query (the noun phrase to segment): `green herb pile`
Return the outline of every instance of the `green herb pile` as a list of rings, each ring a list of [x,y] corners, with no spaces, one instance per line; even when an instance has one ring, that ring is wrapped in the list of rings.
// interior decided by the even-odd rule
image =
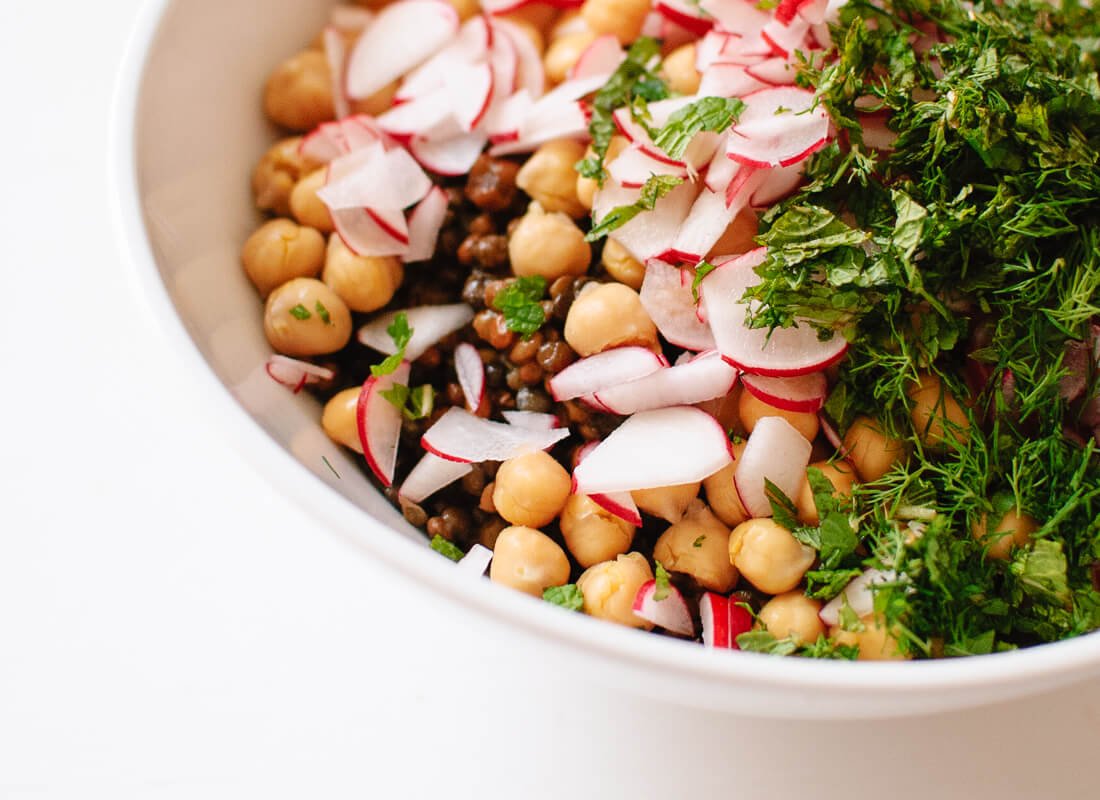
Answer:
[[[911,456],[874,485],[858,489],[851,501],[825,508],[822,526],[795,534],[822,550],[822,566],[810,575],[809,594],[828,599],[865,566],[893,570],[900,577],[876,593],[876,608],[899,633],[902,647],[916,657],[985,653],[1064,638],[1100,627],[1100,460],[1091,430],[1079,423],[1084,400],[1098,392],[1096,366],[1070,355],[1090,346],[1090,328],[1100,316],[1100,97],[1096,60],[1100,39],[1097,13],[1070,3],[1059,9],[1042,2],[965,3],[960,0],[851,0],[832,30],[838,58],[821,67],[805,66],[799,80],[815,88],[840,131],[839,140],[813,157],[807,168],[808,186],[764,216],[761,241],[770,249],[752,296],[760,302],[752,324],[774,328],[801,319],[847,336],[851,346],[825,410],[842,433],[857,415],[869,415],[910,448]],[[946,448],[926,449],[911,417],[909,393],[926,372],[933,372],[963,405],[972,425],[969,437],[949,428]],[[1030,546],[1016,549],[1007,562],[988,558],[969,531],[981,518],[995,519],[1015,508],[1040,522]],[[864,144],[864,126],[870,122],[895,138],[891,149]]]

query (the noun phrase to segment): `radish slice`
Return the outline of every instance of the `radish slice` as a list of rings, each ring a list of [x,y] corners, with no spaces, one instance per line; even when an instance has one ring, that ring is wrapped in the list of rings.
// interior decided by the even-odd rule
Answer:
[[[641,188],[649,178],[655,175],[669,175],[682,178],[688,178],[688,171],[686,165],[675,165],[655,159],[641,151],[636,145],[630,145],[609,164],[608,171],[612,179],[625,188]]]
[[[755,92],[742,98],[746,105],[727,140],[727,154],[738,162],[754,166],[786,166],[803,160],[829,142],[829,118],[823,106],[813,107],[814,95],[812,91],[796,87],[773,87]]]
[[[463,342],[456,347],[454,353],[455,368],[458,381],[464,395],[467,409],[471,412],[476,412],[484,399],[485,385],[485,373],[484,364],[478,351],[472,344]]]
[[[559,427],[559,421],[556,415],[547,413],[517,410],[504,410],[500,413],[509,424],[533,430],[550,430]]]
[[[754,619],[752,613],[747,609],[740,605],[731,598],[728,605],[729,615],[730,648],[734,650],[740,650],[740,646],[737,642],[737,637],[742,634],[751,631],[754,625]]]
[[[718,28],[725,32],[736,34],[743,38],[759,32],[772,18],[771,14],[756,7],[755,3],[744,0],[700,0],[699,8],[715,20]]]
[[[448,460],[475,463],[486,461],[504,461],[530,451],[548,449],[557,442],[569,436],[569,430],[565,428],[542,431],[529,429],[479,418],[462,409],[452,407],[422,436],[421,443],[424,449]]]
[[[463,570],[482,577],[489,566],[493,557],[493,551],[479,543],[475,543],[467,553],[457,563],[458,567]]]
[[[698,96],[739,97],[767,88],[767,84],[756,78],[748,72],[749,67],[739,64],[718,62],[710,65],[703,71],[698,91]]]
[[[695,201],[697,186],[691,182],[684,182],[656,202],[653,211],[641,213],[611,233],[611,237],[629,251],[634,258],[643,263],[653,258],[660,258],[672,250],[679,229]],[[596,192],[593,208],[593,220],[602,219],[605,213],[604,209],[615,193],[612,182],[608,181]],[[618,192],[634,191],[619,187]],[[597,203],[601,211],[600,216],[596,215]]]
[[[722,191],[715,192],[704,186],[679,229],[671,249],[673,258],[693,264],[701,261],[720,239],[734,219],[749,203],[750,197],[765,180],[768,171],[742,167],[735,176],[733,182]]]
[[[335,115],[337,119],[342,119],[350,115],[350,103],[345,91],[345,80],[344,75],[347,56],[347,46],[342,32],[332,24],[325,27],[322,33],[322,43],[330,74]]]
[[[296,395],[304,386],[334,379],[335,374],[332,370],[308,362],[290,358],[282,355],[275,354],[270,357],[266,363],[265,368],[266,372],[274,381],[293,390]]]
[[[848,454],[847,450],[842,438],[831,421],[825,413],[821,412],[818,417],[820,428],[827,441],[832,445],[843,458],[847,458]]]
[[[358,256],[379,256],[404,255],[407,251],[407,242],[400,241],[378,223],[377,219],[364,208],[330,211],[336,233],[350,250]]]
[[[690,2],[686,0],[656,0],[655,9],[668,20],[690,31],[697,36],[701,36],[709,30],[715,22],[710,17],[701,11],[699,4]]]
[[[667,361],[660,355],[644,347],[630,346],[610,349],[574,362],[550,379],[548,387],[554,399],[559,402],[594,393],[604,388],[643,377],[667,366]]]
[[[692,350],[699,351],[715,348],[715,342],[708,326],[699,320],[696,314],[696,303],[691,290],[691,282],[682,281],[682,270],[660,260],[649,260],[640,291],[641,303],[663,337],[672,344]]]
[[[493,157],[533,151],[542,144],[557,139],[581,139],[587,136],[588,116],[582,102],[574,100],[550,105],[534,105],[528,110],[515,133],[496,144],[489,151]]]
[[[692,404],[724,396],[731,391],[737,379],[738,371],[725,362],[717,352],[712,351],[683,364],[663,369],[640,379],[596,392],[596,399],[613,413],[623,415],[672,406]]]
[[[710,592],[705,592],[699,602],[703,646],[718,649],[731,649],[730,615],[729,610],[731,604],[726,597]]]
[[[860,116],[862,141],[864,146],[868,148],[890,151],[894,149],[897,133],[889,129],[887,122],[887,113],[873,113],[871,114],[864,114]]]
[[[545,74],[541,55],[529,37],[517,26],[509,20],[495,18],[490,21],[490,26],[494,34],[507,37],[515,48],[517,56],[517,72],[515,82],[517,91],[526,90],[532,99],[541,97],[545,90]]]
[[[745,389],[758,399],[776,408],[799,413],[815,413],[822,408],[828,391],[827,381],[823,373],[817,372],[795,377],[772,377],[746,374],[741,381]]]
[[[390,236],[407,248],[409,240],[408,223],[402,209],[395,209],[366,207],[362,209]]]
[[[727,157],[725,151],[725,135],[706,169],[704,177],[704,186],[712,192],[724,193],[734,179],[738,172],[742,169],[742,165]]]
[[[482,126],[494,143],[505,141],[512,141],[518,139],[520,128],[534,104],[527,90],[520,90],[514,94],[493,104],[487,114]]]
[[[694,625],[686,602],[681,592],[674,586],[667,587],[668,594],[658,601],[655,597],[657,588],[655,580],[649,580],[640,587],[635,597],[632,608],[635,615],[668,631],[692,638],[695,632]]]
[[[409,247],[403,258],[404,262],[425,261],[431,259],[434,255],[439,234],[446,216],[449,201],[446,192],[436,185],[431,190],[411,212],[408,219]]]
[[[750,205],[755,208],[767,208],[788,196],[801,185],[803,177],[803,164],[797,163],[789,166],[773,168],[767,171],[762,182],[752,195],[750,199]]]
[[[459,31],[459,18],[453,7],[442,0],[404,0],[383,8],[354,45],[347,66],[347,93],[353,100],[369,97],[440,50]]]
[[[741,300],[746,289],[761,281],[754,268],[764,261],[765,248],[758,248],[721,264],[702,281],[701,295],[715,340],[724,357],[744,372],[775,377],[789,377],[820,371],[840,359],[847,349],[847,342],[837,333],[825,342],[819,339],[816,329],[806,322],[792,328],[778,328],[772,331],[764,328],[749,329],[744,325],[749,306]]]
[[[394,106],[378,117],[378,123],[387,134],[400,138],[414,136],[423,137],[446,138],[457,135],[463,132],[452,112],[451,100],[447,87],[439,87],[433,91]]]
[[[493,40],[492,32],[485,17],[479,16],[472,18],[462,25],[457,36],[448,44],[420,66],[406,75],[395,96],[397,102],[405,102],[433,91],[444,85],[448,72],[459,64],[474,64],[486,58]]]
[[[415,503],[420,503],[432,494],[462,478],[474,469],[471,464],[452,461],[441,458],[431,453],[426,453],[409,474],[399,492],[399,496]]]
[[[367,207],[379,209],[403,209],[419,202],[432,189],[432,182],[412,156],[402,148],[398,147],[385,151],[381,143],[377,143],[341,157],[330,163],[326,185],[317,191],[317,196],[331,210]]]
[[[788,24],[784,24],[777,20],[772,20],[761,29],[760,34],[771,46],[772,50],[776,55],[787,58],[797,51],[805,51],[809,49],[807,42],[811,24],[803,18],[797,17]]]
[[[785,57],[773,57],[745,67],[745,73],[760,82],[772,86],[789,86],[794,84],[797,73],[795,65],[790,63]]]
[[[806,469],[810,461],[812,444],[782,417],[762,417],[757,422],[737,463],[734,479],[738,494],[746,510],[754,517],[767,517],[773,514],[766,490],[765,478],[770,481],[789,498],[796,498],[806,478]]]
[[[720,138],[717,133],[703,132],[696,134],[680,158],[672,158],[653,143],[645,128],[635,121],[630,107],[622,107],[614,111],[612,116],[616,126],[623,135],[652,158],[676,166],[688,165],[692,170],[697,170],[709,161],[714,153]],[[665,125],[673,113],[682,109],[697,100],[699,96],[689,95],[650,103],[647,108],[651,118],[649,122],[650,127],[658,129]]]
[[[487,112],[493,95],[494,85],[494,72],[488,63],[453,69],[448,73],[445,84],[450,100],[452,111],[461,128],[469,133],[481,122]]]
[[[397,384],[407,385],[411,366],[406,360],[391,374],[378,377],[371,375],[364,383],[359,396],[356,412],[357,426],[360,442],[368,465],[385,487],[392,486],[402,422],[402,413],[381,394]]]
[[[412,335],[406,347],[405,356],[407,360],[414,361],[440,340],[469,323],[474,318],[474,311],[470,306],[460,303],[448,305],[418,307],[383,314],[360,328],[357,334],[359,342],[387,355],[395,354],[397,349],[386,329],[391,325],[398,313],[405,313]]]
[[[570,79],[590,77],[596,75],[602,76],[605,82],[624,60],[626,56],[616,36],[606,34],[596,38],[580,55],[568,74]]]
[[[853,579],[838,595],[823,606],[819,613],[819,617],[826,625],[835,626],[840,623],[840,613],[846,601],[858,617],[863,617],[874,612],[874,592],[871,587],[875,584],[893,582],[897,575],[891,571],[882,571],[874,569],[868,569],[862,574]]]
[[[590,499],[606,511],[636,527],[640,527],[643,523],[642,517],[630,492],[615,492],[611,493],[597,493],[589,495]]]
[[[732,458],[725,431],[709,414],[692,407],[674,407],[641,412],[629,418],[596,447],[574,470],[574,480],[578,491],[585,494],[629,491],[669,486],[700,481],[729,464]]]

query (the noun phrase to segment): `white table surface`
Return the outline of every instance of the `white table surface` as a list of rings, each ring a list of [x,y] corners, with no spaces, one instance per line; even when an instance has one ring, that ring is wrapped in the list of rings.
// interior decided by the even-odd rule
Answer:
[[[7,2],[0,9],[2,189],[0,193],[0,362],[3,366],[0,433],[0,798],[548,797],[615,797],[615,770],[624,764],[612,742],[565,749],[544,743],[546,757],[530,758],[515,742],[517,729],[534,738],[546,712],[518,697],[508,715],[460,720],[453,689],[437,680],[438,665],[402,662],[398,639],[383,659],[368,635],[380,609],[402,589],[365,575],[361,558],[280,497],[195,415],[187,379],[139,307],[110,226],[105,159],[113,78],[140,0]],[[743,765],[744,781],[714,796],[791,798],[811,787],[814,797],[1084,798],[1097,796],[1096,740],[1100,730],[1099,681],[1053,695],[971,712],[896,722],[824,723],[750,722],[715,716],[712,753],[676,753],[674,747],[632,743],[651,764],[680,758],[705,769],[706,758],[735,759]],[[593,695],[586,713],[620,716],[625,730],[677,730],[679,712],[640,704],[629,696]],[[654,796],[675,797],[674,769],[654,769]],[[572,692],[563,685],[543,687],[544,692]]]

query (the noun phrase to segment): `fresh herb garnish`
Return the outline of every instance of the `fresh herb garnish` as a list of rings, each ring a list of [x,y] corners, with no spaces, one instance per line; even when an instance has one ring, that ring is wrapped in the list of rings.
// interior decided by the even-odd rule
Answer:
[[[597,223],[591,229],[585,237],[587,241],[595,241],[626,224],[641,212],[653,211],[658,201],[682,183],[682,178],[670,175],[652,175],[643,185],[639,200],[634,203],[613,208]]]
[[[693,542],[691,547],[695,548],[701,548],[703,543],[706,538],[706,534],[698,536]]]
[[[429,384],[425,384],[412,388],[396,382],[392,387],[381,391],[381,396],[399,410],[406,419],[413,421],[430,417],[434,409],[435,389]]]
[[[430,545],[431,549],[455,562],[460,561],[464,556],[462,550],[448,540],[437,534],[432,539]]]
[[[315,310],[319,316],[326,325],[331,324],[331,317],[330,313],[320,300],[315,301]]]
[[[704,97],[672,113],[666,123],[655,135],[654,144],[672,158],[680,159],[697,133],[704,131],[723,132],[735,121],[745,106],[741,100],[736,98]]]
[[[337,479],[341,479],[341,477],[326,457],[322,455],[322,460],[323,462]]]
[[[508,329],[528,338],[538,330],[546,321],[546,315],[541,303],[548,283],[544,277],[535,275],[516,278],[493,297],[493,307],[504,315],[505,322]]]
[[[655,589],[653,597],[654,601],[661,601],[668,597],[671,589],[670,576],[661,563],[658,560],[655,564]]]
[[[704,278],[717,267],[703,259],[696,266],[694,275],[691,286],[692,295],[695,302],[699,303],[699,289]]]
[[[310,311],[303,305],[299,303],[292,307],[289,312],[295,319],[302,321],[310,319],[312,315]]]
[[[384,359],[380,364],[371,366],[371,373],[376,377],[392,374],[405,359],[405,350],[414,332],[409,326],[407,316],[404,312],[399,312],[386,330],[395,345],[396,352]]]
[[[792,655],[810,658],[855,660],[859,655],[858,647],[836,644],[822,635],[812,644],[805,644],[793,637],[778,638],[765,630],[755,630],[738,635],[737,640],[738,647],[744,651],[764,653],[774,655]]]
[[[572,611],[580,611],[584,604],[584,598],[581,589],[575,584],[567,584],[560,586],[549,587],[543,591],[543,600]]]

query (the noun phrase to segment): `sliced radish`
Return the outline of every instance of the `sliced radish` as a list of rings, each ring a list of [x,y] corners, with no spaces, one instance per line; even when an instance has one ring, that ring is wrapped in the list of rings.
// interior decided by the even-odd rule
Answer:
[[[380,141],[386,146],[390,144],[384,132],[370,116],[360,114],[337,121],[324,123],[320,125],[304,138],[299,146],[299,152],[303,157],[320,164],[326,164],[338,157]]]
[[[615,492],[611,493],[596,493],[588,495],[591,500],[606,511],[636,527],[640,527],[643,523],[642,517],[630,492]]]
[[[675,165],[652,158],[635,145],[631,145],[617,155],[607,168],[612,179],[625,188],[641,188],[649,178],[655,175],[669,175],[686,179],[689,173],[686,165]]]
[[[847,449],[842,438],[838,432],[832,422],[824,412],[819,412],[818,418],[821,431],[825,438],[837,451],[842,457],[847,458]]]
[[[446,217],[449,201],[446,191],[434,185],[431,190],[410,213],[408,219],[409,243],[408,249],[402,258],[407,262],[430,260],[434,255],[439,234]]]
[[[744,0],[700,0],[699,8],[714,19],[718,28],[725,32],[737,34],[743,38],[756,34],[773,19],[771,14],[757,7],[755,3]]]
[[[643,263],[652,258],[661,258],[673,248],[679,229],[695,201],[697,187],[695,183],[686,181],[658,200],[652,212],[642,212],[614,231],[610,236],[630,252],[633,257]],[[608,180],[601,189],[597,190],[593,208],[593,219],[602,219],[603,215],[596,216],[597,204],[602,208],[609,199],[613,184]]]
[[[649,156],[657,160],[677,166],[687,165],[691,170],[698,170],[711,159],[721,137],[717,133],[703,132],[696,134],[680,158],[672,158],[654,144],[645,128],[633,119],[631,107],[622,107],[614,111],[612,116],[616,126],[623,135]],[[647,108],[651,118],[648,124],[651,128],[658,129],[665,125],[673,114],[699,99],[695,94],[650,103]]]
[[[402,422],[402,415],[399,409],[382,395],[397,384],[407,385],[411,366],[406,360],[391,374],[378,377],[372,375],[364,382],[357,404],[356,416],[359,439],[368,465],[385,487],[392,485]]]
[[[502,410],[501,413],[506,422],[513,425],[534,430],[549,430],[559,427],[559,421],[556,415],[547,413],[518,410]]]
[[[266,363],[265,368],[266,372],[274,381],[293,390],[296,395],[304,386],[332,380],[335,374],[332,370],[308,362],[290,358],[276,353],[270,357]]]
[[[541,145],[556,139],[581,139],[587,136],[588,115],[581,101],[574,100],[561,103],[542,105],[534,104],[526,113],[514,135],[500,140],[490,150],[490,155],[498,156],[529,152]]]
[[[330,211],[336,233],[348,248],[358,256],[380,256],[403,255],[407,252],[408,244],[394,237],[391,232],[379,225],[376,218],[364,208]]]
[[[799,413],[815,413],[821,409],[826,398],[828,387],[824,373],[817,372],[795,377],[773,377],[746,374],[741,381],[745,389],[758,399],[776,408]]]
[[[491,141],[498,143],[504,141],[513,141],[519,138],[520,128],[534,104],[527,90],[521,90],[508,97],[493,103],[483,122],[482,127],[488,134]]]
[[[342,119],[350,115],[350,103],[345,91],[345,83],[344,74],[347,57],[347,48],[343,33],[334,24],[325,27],[322,33],[322,45],[330,73],[334,107],[334,111],[337,119]]]
[[[431,56],[444,46],[459,31],[459,17],[451,5],[441,0],[404,0],[382,9],[354,45],[348,61],[347,74],[347,93],[353,100],[369,97]]]
[[[767,173],[762,182],[752,195],[750,199],[750,206],[757,208],[767,208],[789,195],[801,185],[803,177],[803,164],[797,163],[789,166],[771,168]]]
[[[596,399],[613,413],[623,415],[671,406],[692,404],[724,396],[731,391],[737,379],[738,371],[725,362],[716,351],[712,351],[683,364],[663,369],[637,380],[607,388],[596,393]]]
[[[407,247],[409,240],[408,222],[404,212],[400,209],[366,207],[362,209],[376,222],[383,231],[397,241]]]
[[[705,647],[720,649],[730,649],[732,640],[730,626],[730,602],[726,597],[710,592],[705,592],[699,602],[702,633],[702,640]]]
[[[675,407],[641,412],[630,417],[595,448],[574,470],[574,479],[578,491],[586,494],[629,491],[669,486],[700,481],[727,465],[732,459],[726,433],[711,416],[694,407]]]
[[[545,90],[545,73],[541,55],[529,37],[517,26],[509,20],[494,18],[489,22],[494,34],[506,36],[515,47],[517,56],[517,73],[515,81],[517,90],[526,90],[533,100],[542,96]]]
[[[432,189],[432,182],[417,162],[407,151],[399,147],[385,150],[380,142],[340,157],[330,163],[326,183],[316,194],[330,210],[367,207],[396,210],[403,209],[419,202]]]
[[[471,464],[447,460],[428,452],[421,459],[409,474],[399,491],[399,496],[415,503],[420,503],[432,494],[462,478],[474,469]]]
[[[812,444],[781,416],[759,418],[748,439],[744,450],[737,461],[734,477],[737,492],[746,510],[754,517],[772,516],[772,510],[766,490],[765,478],[770,481],[789,498],[796,498],[806,478],[806,468],[810,461]]]
[[[727,157],[725,151],[725,143],[724,138],[707,167],[704,177],[704,186],[712,192],[720,192],[724,193],[742,168],[742,165]]]
[[[383,314],[360,328],[357,334],[359,342],[380,352],[390,355],[396,353],[397,349],[387,329],[393,322],[398,313],[404,313],[413,332],[405,350],[406,360],[414,361],[440,340],[469,323],[474,317],[474,309],[463,303],[446,305],[417,307]]]
[[[554,399],[559,402],[594,393],[604,388],[645,376],[667,366],[667,361],[660,355],[644,347],[630,346],[611,349],[576,361],[552,377],[547,385]]]
[[[757,170],[743,167],[724,191],[715,192],[704,186],[680,227],[671,248],[673,256],[679,260],[694,264],[703,259],[719,240],[737,215],[749,205],[749,199],[766,177],[767,170]]]
[[[741,64],[717,62],[710,65],[703,71],[698,91],[699,96],[735,97],[739,98],[767,87],[767,84],[759,80],[748,72],[748,67]]]
[[[478,64],[455,69],[449,72],[445,82],[454,116],[463,130],[468,132],[473,130],[481,121],[488,110],[493,95],[494,83],[494,74],[490,64]]]
[[[472,412],[476,412],[484,398],[486,380],[484,364],[476,348],[471,343],[463,342],[456,346],[454,353],[455,370],[458,381],[464,395],[467,409]]]
[[[493,551],[479,543],[475,543],[467,553],[457,562],[458,568],[471,573],[482,576],[491,563],[493,556]]]
[[[797,87],[770,87],[742,97],[746,105],[727,140],[727,155],[739,162],[755,166],[786,166],[801,161],[828,143],[830,120],[823,106],[814,107],[814,92]]]
[[[692,350],[701,351],[715,348],[714,339],[708,326],[699,320],[696,314],[696,303],[691,290],[691,282],[682,281],[683,270],[659,260],[650,260],[646,266],[646,271],[640,291],[641,303],[664,338],[672,344]]]
[[[689,609],[681,592],[674,586],[667,587],[667,595],[658,600],[655,596],[657,589],[656,580],[649,580],[640,587],[635,597],[632,608],[635,615],[668,631],[689,637],[694,636],[695,630]]]
[[[548,430],[534,430],[479,418],[462,409],[452,407],[422,436],[421,443],[424,449],[448,460],[476,463],[487,461],[504,461],[533,450],[545,450],[570,435],[567,428]]]
[[[882,571],[874,569],[869,569],[852,580],[838,595],[823,606],[819,613],[819,617],[826,625],[835,626],[840,623],[840,613],[846,602],[858,617],[863,617],[874,612],[874,584],[887,583],[896,580],[896,574],[891,571]]]
[[[752,630],[755,622],[752,613],[747,609],[731,598],[728,605],[729,615],[730,649],[741,650],[737,641],[737,637]]]
[[[759,82],[772,86],[788,86],[794,84],[797,73],[796,66],[783,57],[773,57],[745,67],[745,72]]]
[[[625,55],[617,37],[609,34],[605,34],[596,38],[580,55],[569,73],[569,79],[582,78],[600,75],[606,81],[625,59]]]
[[[788,25],[773,19],[761,29],[760,34],[771,45],[773,53],[786,59],[796,52],[808,50],[808,36],[810,32],[810,22],[800,17],[796,17]]]
[[[690,31],[697,36],[702,36],[713,26],[714,22],[706,13],[702,12],[699,3],[693,3],[686,0],[657,0],[654,7],[660,14],[670,21]]]
[[[476,16],[464,23],[454,39],[421,65],[407,74],[394,97],[399,102],[406,102],[442,87],[445,83],[448,72],[457,64],[473,64],[484,60],[489,52],[493,40],[492,31],[485,16]]]

